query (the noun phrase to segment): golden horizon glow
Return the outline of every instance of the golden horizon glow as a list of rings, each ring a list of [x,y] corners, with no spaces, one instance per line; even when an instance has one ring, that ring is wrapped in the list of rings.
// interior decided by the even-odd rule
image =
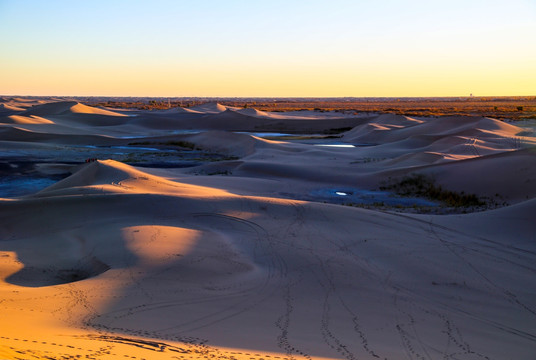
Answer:
[[[0,95],[137,96],[280,97],[389,97],[434,96],[536,96],[536,48],[529,45],[536,36],[536,5],[529,1],[517,0],[507,6],[498,1],[481,3],[455,1],[442,7],[421,1],[403,2],[391,0],[372,5],[339,0],[328,6],[322,2],[286,4],[278,2],[252,4],[236,1],[197,8],[168,1],[157,1],[154,7],[148,8],[136,1],[129,6],[111,5],[98,1],[91,8],[65,1],[39,2],[8,2],[0,4],[0,27],[7,36],[0,59]]]

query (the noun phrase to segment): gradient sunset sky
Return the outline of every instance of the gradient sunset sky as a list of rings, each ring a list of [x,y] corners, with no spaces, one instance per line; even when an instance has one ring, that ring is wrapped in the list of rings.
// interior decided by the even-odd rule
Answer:
[[[388,0],[366,1],[290,1],[192,1],[136,0],[112,1],[0,0],[0,95],[184,96],[269,96],[278,97],[301,96],[335,97],[348,96],[362,97],[443,96],[536,95],[536,0],[492,0],[406,1]]]

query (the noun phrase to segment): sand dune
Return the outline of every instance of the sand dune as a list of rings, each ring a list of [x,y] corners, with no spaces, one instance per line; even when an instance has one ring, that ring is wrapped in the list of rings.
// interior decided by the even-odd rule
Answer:
[[[372,121],[376,124],[379,124],[392,127],[406,127],[421,124],[425,121],[416,119],[406,116],[391,114],[382,114]]]
[[[525,269],[534,267],[529,248],[492,236],[481,239],[459,230],[456,219],[433,216],[415,218],[339,206],[233,195],[214,189],[180,185],[115,162],[106,161],[85,165],[76,174],[31,198],[2,203],[2,223],[11,225],[2,229],[3,251],[14,252],[24,268],[10,274],[16,264],[12,256],[3,256],[3,293],[27,303],[30,289],[41,289],[56,301],[41,301],[41,307],[57,322],[99,329],[86,335],[86,346],[98,343],[98,336],[119,331],[124,341],[141,341],[147,337],[173,339],[163,341],[168,352],[174,345],[188,349],[185,358],[195,358],[194,349],[205,347],[206,353],[245,358],[258,358],[281,351],[280,357],[310,358],[397,357],[407,351],[415,356],[427,353],[432,358],[465,351],[465,358],[485,356],[528,358],[532,352],[531,328],[534,304],[530,284],[533,278]],[[522,234],[534,229],[529,213],[535,211],[532,201],[512,210],[512,221]],[[2,326],[10,335],[3,341],[22,350],[16,339],[29,339],[12,325],[13,319]],[[503,226],[510,226],[499,213],[480,214],[474,222],[484,227],[500,218]],[[11,318],[27,319],[9,302],[2,305]],[[60,297],[67,290],[85,299],[71,305]],[[80,340],[69,335],[61,343],[80,347]],[[150,350],[135,347],[129,353],[150,354]],[[50,209],[46,214],[37,215],[39,203]],[[8,295],[8,290],[17,288],[19,295]],[[411,233],[412,242],[401,241]],[[209,344],[202,344],[200,338],[209,338]],[[449,338],[457,340],[445,348]],[[54,336],[42,335],[45,342]]]
[[[271,114],[268,116],[254,116],[229,109],[218,114],[209,115],[202,119],[203,128],[223,130],[246,131],[258,131],[259,129],[270,132],[316,133],[331,132],[350,127],[354,127],[366,121],[363,117],[342,117],[324,116],[316,114],[315,116],[307,116],[305,113],[300,116],[292,115]]]
[[[27,116],[15,115],[11,115],[1,120],[0,121],[1,123],[22,124],[53,124],[53,121],[47,119],[39,116],[33,115]]]
[[[332,131],[336,129],[353,127],[364,122],[364,118],[311,112],[300,112],[281,114],[264,113],[253,109],[242,109],[227,107],[217,103],[210,103],[188,108],[177,108],[143,113],[142,116],[130,116],[120,112],[87,106],[74,101],[61,101],[57,102],[47,102],[35,105],[17,114],[18,118],[17,123],[36,123],[34,118],[41,118],[59,125],[75,127],[94,126],[108,127],[135,126],[158,130],[171,130],[190,129],[238,131],[254,131],[260,129],[264,131],[284,131],[313,133],[317,132]],[[0,122],[5,123],[14,123],[14,119],[6,118]],[[127,132],[133,130],[128,128]]]
[[[344,136],[344,140],[348,142],[377,143],[381,141],[384,143],[397,141],[408,138],[412,136],[425,135],[440,135],[444,136],[451,135],[470,135],[512,137],[522,133],[523,129],[517,127],[494,119],[475,117],[451,117],[435,119],[431,119],[426,121],[408,121],[408,118],[402,116],[390,115],[387,118],[383,115],[365,125],[356,128],[348,132]]]
[[[73,101],[63,101],[59,102],[48,103],[41,105],[34,106],[20,114],[21,117],[35,117],[51,119],[56,123],[61,122],[72,124],[78,124],[96,126],[111,126],[127,123],[127,115],[84,105]]]
[[[481,157],[473,157],[464,161],[451,162],[442,166],[433,166],[424,171],[433,174],[440,183],[454,190],[480,194],[484,196],[504,198],[508,203],[514,203],[531,199],[536,195],[536,188],[530,185],[536,181],[536,147],[529,148]]]
[[[87,165],[83,165],[81,170],[69,177],[37,193],[35,196],[40,197],[56,196],[65,195],[65,191],[71,194],[85,194],[109,192],[128,193],[151,193],[155,192],[160,194],[169,193],[178,196],[186,196],[197,197],[209,194],[212,196],[231,196],[228,193],[214,189],[208,189],[197,186],[180,184],[150,175],[124,164],[108,160],[109,161],[94,162]]]
[[[207,149],[211,151],[241,158],[258,153],[261,149],[269,151],[300,151],[296,149],[305,148],[302,146],[278,141],[268,140],[245,134],[235,133],[223,131],[206,131],[198,134],[185,136],[186,140],[190,141],[201,148]]]
[[[533,196],[532,200],[527,200],[514,205],[489,211],[470,214],[445,216],[438,218],[438,222],[446,226],[452,226],[454,225],[466,228],[468,232],[472,232],[475,236],[483,238],[494,238],[501,242],[505,246],[526,252],[528,254],[536,252],[535,234],[526,236],[534,231],[534,225],[530,219],[536,210],[536,202]],[[505,226],[504,219],[508,219],[508,226]]]
[[[112,116],[128,116],[123,114],[113,111],[106,110],[88,106],[78,103],[76,105],[72,106],[69,110],[74,113],[90,114],[94,114]]]
[[[74,101],[63,101],[61,102],[55,102],[38,105],[32,107],[24,112],[22,115],[36,115],[41,116],[60,115],[66,113],[72,112],[71,108],[79,104]]]
[[[237,112],[244,115],[256,117],[270,117],[274,115],[267,113],[269,112],[262,111],[252,108],[243,108],[245,109],[240,109],[235,111]]]
[[[20,126],[15,127],[0,127],[0,135],[1,141],[23,142],[59,143],[57,144],[71,144],[84,145],[90,143],[90,146],[97,145],[104,145],[113,143],[113,139],[109,137],[100,135],[87,135],[67,133],[47,133],[25,129]],[[42,124],[47,124],[49,123],[43,122]]]
[[[194,113],[199,114],[203,113],[202,111],[198,111],[190,108],[177,107],[173,107],[173,108],[161,110],[157,110],[158,113],[169,114],[177,114]]]
[[[435,119],[417,120],[395,115],[382,115],[366,124],[358,126],[344,134],[342,138],[345,142],[361,144],[377,144],[378,146],[371,147],[370,152],[392,159],[391,163],[400,166],[413,166],[454,161],[484,156],[517,150],[524,146],[535,146],[534,138],[523,136],[527,134],[523,129],[494,119],[474,117],[451,117]]]
[[[243,134],[239,134],[221,131],[209,131],[187,137],[189,141],[191,141],[198,146],[203,148],[207,148],[217,152],[222,152],[226,154],[241,157],[255,153],[255,145],[256,141],[253,137]]]
[[[248,108],[238,109],[229,108],[229,110],[245,115],[260,118],[264,118],[286,120],[312,120],[316,119],[337,118],[343,118],[352,117],[341,113],[327,112],[304,111],[284,112],[272,112],[260,111],[256,109],[252,108]]]
[[[225,106],[215,102],[210,102],[204,104],[188,108],[190,110],[196,111],[202,113],[218,113],[223,112],[228,110],[228,107]]]
[[[0,103],[0,112],[13,112],[24,111],[24,108],[18,107],[11,105],[3,103]]]
[[[346,117],[314,113],[272,114],[250,109],[233,109],[214,103],[184,110],[135,111],[133,116],[65,101],[39,104],[19,113],[0,117],[0,178],[5,181],[32,179],[38,174],[70,172],[63,179],[23,195],[0,198],[0,358],[191,359],[204,358],[246,360],[287,359],[533,359],[536,340],[536,279],[536,224],[536,147],[530,131],[489,118],[413,118],[394,115]],[[382,182],[414,174],[427,175],[445,189],[485,196],[501,204],[497,209],[465,208],[445,216],[441,211],[416,214],[416,207],[354,206],[359,193],[372,198]],[[321,134],[351,126],[340,138],[297,136],[297,140],[275,141],[231,130],[256,132],[289,131]],[[316,145],[346,145],[351,143],[369,146],[345,147]],[[190,161],[189,167],[167,165]]]

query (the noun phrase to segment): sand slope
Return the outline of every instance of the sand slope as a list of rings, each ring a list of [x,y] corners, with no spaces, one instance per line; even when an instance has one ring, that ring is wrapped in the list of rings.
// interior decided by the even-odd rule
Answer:
[[[185,348],[184,358],[196,358],[201,350],[221,358],[262,358],[279,353],[281,358],[350,358],[451,357],[469,359],[481,357],[531,359],[536,339],[533,328],[536,313],[534,273],[534,200],[511,208],[464,217],[416,216],[383,213],[333,205],[234,195],[217,189],[176,183],[113,161],[86,164],[75,174],[30,198],[1,202],[1,273],[2,311],[9,318],[2,322],[4,353],[11,347],[26,355],[43,353],[58,343],[53,333],[65,333],[61,343],[79,348],[56,348],[54,354],[86,354],[106,337],[118,340],[108,347],[109,353],[151,357],[151,347],[126,346],[152,337],[164,343],[163,348],[169,355],[174,347]],[[519,233],[514,241],[501,233],[465,230],[464,223],[493,228],[499,218],[503,227]],[[17,304],[30,304],[38,298],[41,313],[35,319]],[[21,322],[36,324],[34,335],[25,332],[16,325]],[[81,328],[83,341],[72,334]],[[113,358],[104,352],[98,358]],[[39,338],[40,345],[30,343]]]
[[[521,128],[493,119],[478,117],[449,117],[433,119],[429,119],[426,121],[418,120],[403,116],[388,114],[390,115],[381,115],[374,119],[364,126],[358,127],[346,133],[344,137],[347,142],[379,143],[380,139],[382,143],[397,141],[419,135],[465,135],[477,134],[482,135],[487,133],[490,136],[515,136],[523,131]]]
[[[1,103],[0,106],[0,112],[13,112],[24,111],[24,108],[18,107],[16,106],[3,103]]]
[[[223,112],[228,110],[228,107],[225,106],[215,102],[209,102],[204,104],[188,108],[190,109],[188,110],[193,110],[202,113],[218,113]]]
[[[92,114],[114,116],[126,116],[119,113],[88,106],[74,101],[64,101],[62,102],[56,102],[35,106],[25,111],[22,115],[36,115],[41,116],[60,115],[72,113],[77,114]]]
[[[527,137],[524,129],[493,119],[477,117],[451,117],[432,119],[418,120],[396,115],[381,115],[375,119],[371,119],[369,123],[354,128],[343,135],[342,140],[349,143],[375,145],[362,152],[364,156],[372,156],[383,159],[389,159],[388,167],[401,167],[421,166],[475,158],[517,150],[536,145],[534,137]]]

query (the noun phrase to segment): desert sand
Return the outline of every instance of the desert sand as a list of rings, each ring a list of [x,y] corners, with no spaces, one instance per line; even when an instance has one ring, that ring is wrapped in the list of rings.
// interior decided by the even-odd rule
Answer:
[[[197,107],[150,111],[98,108],[63,99],[31,99],[3,97],[0,109],[0,303],[0,359],[253,359],[535,359],[536,350],[536,138],[532,124],[506,122],[479,116],[414,118],[400,115],[363,113],[356,115],[307,111],[273,113],[209,103]],[[450,192],[472,194],[484,202],[477,206],[447,206],[436,199],[410,199],[379,191],[381,185],[416,174],[425,175]]]

